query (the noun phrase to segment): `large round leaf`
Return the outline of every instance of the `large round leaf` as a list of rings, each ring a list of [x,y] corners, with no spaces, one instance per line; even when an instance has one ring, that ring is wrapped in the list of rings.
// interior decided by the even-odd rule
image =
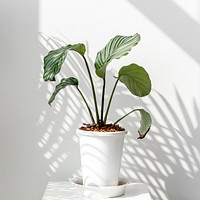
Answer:
[[[125,66],[120,69],[119,74],[119,80],[123,83],[124,83],[131,93],[137,96],[141,97],[145,96],[149,94],[151,90],[151,81],[148,74],[143,67],[139,66],[136,64],[130,64],[132,65]]]
[[[86,48],[85,50],[85,45],[80,43],[81,44],[69,45],[65,46],[55,50],[50,51],[47,56],[44,57],[44,70],[43,79],[46,81],[55,81],[55,75],[59,73],[61,69],[63,62],[64,62],[68,52],[70,50],[76,51],[78,53],[83,56],[85,54]]]
[[[116,36],[108,42],[108,44],[100,51],[97,54],[95,62],[96,73],[100,78],[104,78],[106,70],[107,65],[114,59],[118,59],[126,55],[130,52],[132,47],[136,46],[140,40],[140,36],[137,32],[135,35],[131,36],[119,36],[121,35]]]

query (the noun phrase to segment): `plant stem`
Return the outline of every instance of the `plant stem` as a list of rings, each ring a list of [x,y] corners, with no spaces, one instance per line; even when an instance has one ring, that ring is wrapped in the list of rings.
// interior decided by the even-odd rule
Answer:
[[[109,101],[106,112],[104,119],[104,124],[106,124],[108,114],[110,107],[113,96],[115,90],[118,82],[119,80],[119,79],[118,77],[113,88]]]
[[[101,108],[101,125],[104,126],[103,116],[104,106],[105,92],[105,87],[106,83],[105,76],[104,74],[103,80],[103,84],[102,95]]]
[[[83,94],[79,88],[77,87],[79,86],[76,87],[79,92],[85,103],[91,118],[93,124],[95,124],[95,121],[90,108]]]
[[[90,80],[91,86],[92,86],[92,90],[94,102],[95,107],[96,115],[97,124],[99,124],[99,116],[97,103],[96,94],[95,92],[93,80],[91,74],[88,63],[85,57],[83,56],[82,56],[86,65],[86,66]]]
[[[115,125],[124,118],[130,114],[136,111],[139,111],[141,109],[135,109],[126,114],[115,122],[114,123],[113,125]]]

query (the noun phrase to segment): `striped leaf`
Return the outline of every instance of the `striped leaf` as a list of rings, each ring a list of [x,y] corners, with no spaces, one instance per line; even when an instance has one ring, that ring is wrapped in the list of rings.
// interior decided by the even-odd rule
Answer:
[[[60,90],[65,88],[67,86],[76,86],[77,88],[78,84],[78,80],[77,79],[73,77],[68,77],[70,78],[63,78],[59,84],[55,87],[55,90],[51,96],[48,102],[48,103],[51,107],[51,104],[54,100],[56,96]]]
[[[104,78],[106,72],[106,68],[109,63],[114,59],[118,59],[126,55],[130,52],[132,47],[136,46],[140,40],[140,35],[136,33],[135,35],[131,36],[119,36],[121,35],[116,36],[108,42],[108,44],[100,51],[97,54],[95,62],[96,73],[100,78]]]
[[[62,65],[66,58],[68,51],[71,50],[75,51],[81,55],[83,56],[85,53],[86,49],[84,44],[77,44],[73,45],[68,45],[64,47],[62,47],[58,49],[50,51],[47,56],[44,57],[44,70],[43,79],[46,81],[55,81],[55,76],[60,72]]]
[[[145,96],[149,94],[151,90],[151,81],[148,74],[143,67],[139,66],[136,64],[130,64],[132,65],[122,67],[119,71],[119,79],[128,89],[132,94],[137,96],[141,97]]]

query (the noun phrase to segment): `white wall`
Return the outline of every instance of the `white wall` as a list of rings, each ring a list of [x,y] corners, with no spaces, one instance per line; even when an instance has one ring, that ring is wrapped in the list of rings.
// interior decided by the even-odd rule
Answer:
[[[47,101],[53,89],[54,84],[42,82],[42,58],[50,50],[65,44],[83,42],[88,46],[88,57],[91,66],[97,52],[113,37],[118,34],[125,35],[131,35],[137,32],[141,34],[142,38],[140,42],[127,57],[112,62],[109,68],[107,95],[112,88],[113,81],[112,77],[121,66],[134,62],[144,66],[149,73],[153,84],[153,90],[150,96],[142,99],[134,98],[121,84],[118,88],[113,101],[112,110],[109,120],[114,119],[134,107],[144,107],[152,113],[153,119],[153,126],[148,136],[142,141],[136,140],[139,121],[138,115],[133,115],[122,121],[122,125],[129,130],[125,143],[121,174],[134,182],[147,182],[153,200],[198,200],[200,194],[199,190],[200,178],[200,89],[200,3],[196,0],[171,0],[167,1],[151,0],[147,1],[125,0],[96,1],[92,0],[64,0],[16,1],[0,1],[0,41],[1,65],[0,69],[1,77],[0,91],[1,95],[0,113],[0,199],[7,200],[13,199],[20,200],[31,200],[40,199],[48,180],[66,180],[74,174],[80,174],[78,139],[75,133],[76,128],[88,119],[87,112],[78,95],[72,88],[62,91],[51,108],[47,105]],[[70,54],[62,74],[58,80],[66,74],[78,77],[85,94],[90,96],[89,84],[83,62],[77,55]],[[95,77],[95,83],[100,94],[101,81]]]

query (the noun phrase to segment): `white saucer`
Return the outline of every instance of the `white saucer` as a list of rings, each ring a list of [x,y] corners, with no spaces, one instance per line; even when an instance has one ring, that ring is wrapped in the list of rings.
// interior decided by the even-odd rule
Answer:
[[[77,190],[77,193],[82,196],[96,198],[105,198],[116,197],[124,195],[125,191],[126,185],[128,182],[127,180],[123,178],[119,178],[119,182],[118,186],[113,186],[101,187],[89,186],[85,186],[84,187],[83,182],[81,177],[76,177],[71,179],[72,182],[75,186]]]

